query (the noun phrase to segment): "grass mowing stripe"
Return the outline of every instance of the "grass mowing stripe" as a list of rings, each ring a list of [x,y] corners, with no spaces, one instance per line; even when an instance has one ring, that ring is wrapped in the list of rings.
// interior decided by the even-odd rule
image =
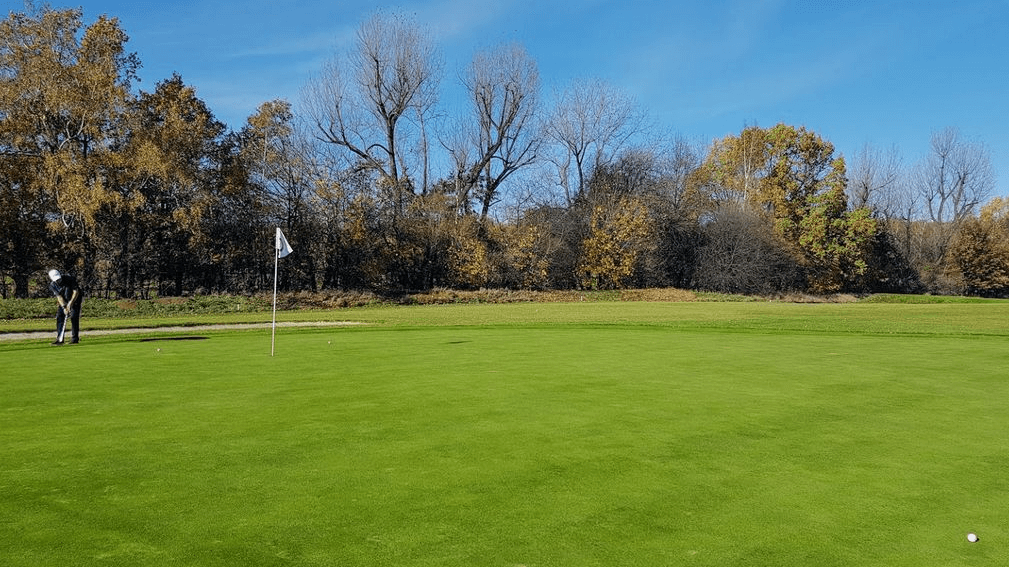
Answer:
[[[1007,392],[1002,339],[752,332],[631,325],[557,324],[286,331],[272,360],[265,350],[270,335],[260,332],[213,334],[206,341],[98,341],[64,349],[33,347],[7,352],[0,404],[0,509],[15,537],[0,544],[0,561],[7,565],[94,564],[399,565],[809,565],[971,565],[1003,556],[998,545],[967,546],[963,537],[970,528],[992,543],[1004,539],[1007,502],[1000,478],[1007,456],[1002,439],[1006,424],[999,402]]]

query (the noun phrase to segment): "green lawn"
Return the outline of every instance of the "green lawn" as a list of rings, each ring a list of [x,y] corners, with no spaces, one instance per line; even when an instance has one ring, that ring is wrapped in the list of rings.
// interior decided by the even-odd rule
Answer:
[[[131,565],[470,566],[753,565],[804,566],[997,565],[1009,560],[1009,441],[1009,304],[915,305],[850,305],[593,303],[372,308],[284,316],[368,322],[361,327],[277,330],[277,356],[270,358],[270,330],[142,336],[84,337],[82,344],[55,348],[40,340],[0,345],[0,566]],[[965,539],[971,530],[982,537],[975,545]]]

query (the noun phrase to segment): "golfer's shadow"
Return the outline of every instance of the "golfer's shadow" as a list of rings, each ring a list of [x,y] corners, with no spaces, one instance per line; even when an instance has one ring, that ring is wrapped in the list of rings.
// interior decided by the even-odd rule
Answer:
[[[182,341],[201,340],[205,340],[209,338],[205,336],[179,336],[175,337],[150,337],[138,339],[138,342],[172,341]]]

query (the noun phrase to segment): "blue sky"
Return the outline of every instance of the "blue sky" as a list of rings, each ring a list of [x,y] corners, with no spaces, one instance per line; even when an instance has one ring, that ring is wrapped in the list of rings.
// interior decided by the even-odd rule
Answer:
[[[909,166],[925,154],[932,132],[956,126],[965,138],[986,144],[998,179],[997,194],[1009,194],[1009,0],[697,0],[593,0],[552,2],[547,0],[305,1],[94,1],[83,4],[86,24],[102,13],[117,17],[130,38],[128,46],[143,61],[141,90],[150,90],[177,71],[219,118],[237,130],[260,103],[281,97],[297,105],[302,87],[326,60],[348,48],[361,21],[378,9],[408,13],[429,29],[443,51],[448,88],[476,50],[504,42],[520,41],[538,62],[546,94],[576,78],[601,78],[630,94],[661,128],[704,142],[738,132],[747,125],[771,126],[779,122],[808,127],[833,143],[849,159],[867,143],[885,150],[895,145]]]

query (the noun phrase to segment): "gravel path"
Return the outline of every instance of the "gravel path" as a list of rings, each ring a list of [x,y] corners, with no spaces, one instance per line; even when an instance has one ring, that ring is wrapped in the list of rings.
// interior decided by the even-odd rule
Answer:
[[[195,331],[226,330],[236,330],[270,328],[273,323],[253,323],[249,324],[229,324],[161,327],[149,328],[135,328],[100,330],[81,329],[81,337],[84,341],[88,336],[135,334],[158,334],[189,333]],[[0,332],[0,341],[13,341],[51,339],[55,336],[55,330],[43,332]],[[319,322],[278,322],[276,327],[336,327],[358,325],[362,323],[346,321],[321,321]]]

